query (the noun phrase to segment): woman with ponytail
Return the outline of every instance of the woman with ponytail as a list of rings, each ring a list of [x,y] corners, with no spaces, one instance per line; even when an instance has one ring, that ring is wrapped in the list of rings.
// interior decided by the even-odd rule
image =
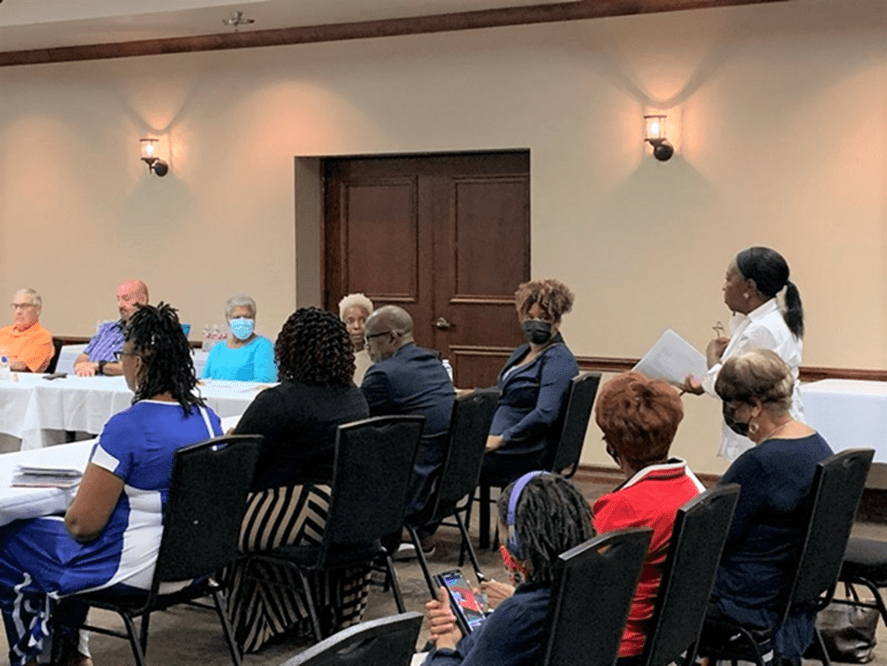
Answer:
[[[723,290],[725,304],[734,313],[730,323],[731,337],[717,337],[711,341],[706,350],[708,373],[701,383],[688,378],[684,388],[692,393],[716,396],[715,384],[724,361],[755,349],[772,350],[790,367],[794,382],[790,415],[797,420],[803,420],[803,409],[799,394],[798,375],[802,354],[802,340],[804,329],[802,304],[798,289],[789,278],[789,268],[785,259],[776,251],[765,247],[755,246],[741,251],[728,266]],[[719,454],[732,462],[742,453],[754,446],[751,440],[732,431],[722,423],[722,441]],[[781,294],[783,305],[779,302]]]

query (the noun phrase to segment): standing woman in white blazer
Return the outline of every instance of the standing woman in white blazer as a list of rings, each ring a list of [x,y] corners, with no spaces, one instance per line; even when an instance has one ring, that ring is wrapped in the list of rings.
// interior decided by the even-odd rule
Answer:
[[[768,349],[780,356],[790,368],[794,379],[794,385],[790,414],[795,420],[803,421],[803,407],[800,400],[798,376],[802,356],[803,310],[798,288],[790,281],[788,264],[777,251],[765,247],[755,246],[741,251],[728,266],[723,290],[725,304],[734,313],[730,323],[730,337],[717,337],[707,345],[706,354],[709,370],[702,382],[688,377],[683,389],[696,394],[706,393],[717,398],[714,387],[723,362],[727,359],[755,349]],[[718,454],[732,461],[754,445],[750,439],[735,432],[722,421],[722,439]]]

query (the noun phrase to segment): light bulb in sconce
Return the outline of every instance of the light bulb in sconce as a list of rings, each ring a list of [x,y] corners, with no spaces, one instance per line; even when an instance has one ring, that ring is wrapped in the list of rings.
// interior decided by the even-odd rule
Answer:
[[[661,161],[666,161],[672,157],[674,153],[674,147],[668,141],[666,137],[666,115],[645,115],[645,141],[649,142],[653,147],[653,153],[655,158]]]
[[[148,166],[149,171],[161,177],[166,175],[169,169],[168,163],[157,157],[157,146],[158,140],[153,138],[143,138],[140,140],[141,152],[141,158]]]

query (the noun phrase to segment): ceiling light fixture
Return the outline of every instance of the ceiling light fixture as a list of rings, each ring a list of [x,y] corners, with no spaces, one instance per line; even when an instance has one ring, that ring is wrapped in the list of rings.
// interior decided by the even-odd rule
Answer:
[[[248,25],[255,22],[255,20],[244,16],[242,11],[237,10],[230,13],[230,17],[222,20],[223,24],[234,27],[236,32],[241,25]]]

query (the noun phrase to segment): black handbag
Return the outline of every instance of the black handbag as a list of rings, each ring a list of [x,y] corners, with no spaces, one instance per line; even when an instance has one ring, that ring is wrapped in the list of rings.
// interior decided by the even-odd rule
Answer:
[[[830,659],[837,662],[866,663],[873,659],[873,650],[876,644],[875,635],[880,614],[876,607],[859,606],[838,602],[832,602],[817,614],[815,625],[821,635]]]

